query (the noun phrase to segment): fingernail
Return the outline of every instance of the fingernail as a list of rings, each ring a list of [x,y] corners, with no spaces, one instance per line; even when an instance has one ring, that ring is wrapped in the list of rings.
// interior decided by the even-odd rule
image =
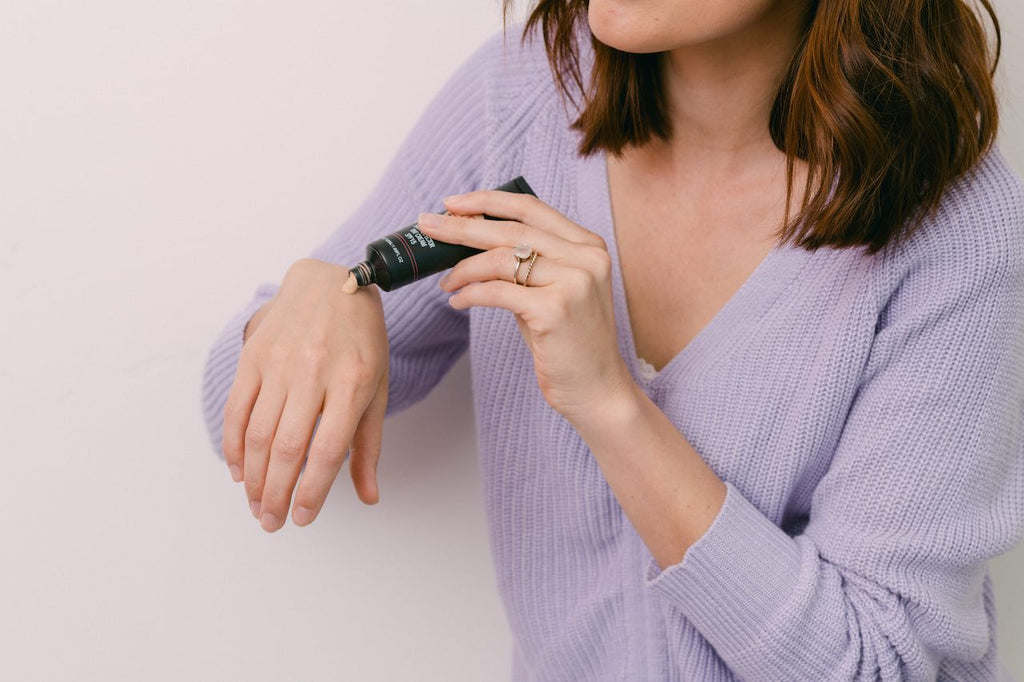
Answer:
[[[418,220],[418,225],[429,229],[439,227],[441,220],[441,216],[433,213],[420,213]]]
[[[242,473],[240,468],[236,465],[230,465],[229,468],[232,479],[236,482],[242,481]]]
[[[448,275],[444,275],[438,282],[439,286],[442,290],[445,289],[446,285],[449,280],[449,276]]]
[[[312,522],[314,515],[313,510],[300,506],[295,509],[293,516],[296,525],[304,526]]]
[[[450,202],[457,203],[461,201],[465,196],[464,194],[458,194],[452,195],[444,198],[443,202],[446,204]]]
[[[260,515],[261,502],[256,500],[250,501],[250,507],[253,517],[259,519]]]
[[[271,532],[276,531],[281,525],[280,521],[274,514],[267,512],[262,515],[260,520],[262,528],[266,531]]]

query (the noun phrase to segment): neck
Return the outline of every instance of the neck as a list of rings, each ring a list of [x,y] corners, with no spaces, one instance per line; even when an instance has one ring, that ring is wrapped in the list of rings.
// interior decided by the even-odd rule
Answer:
[[[755,23],[732,35],[702,44],[682,47],[663,53],[663,83],[672,130],[672,140],[662,147],[663,159],[679,171],[699,168],[704,175],[717,169],[728,173],[756,158],[779,154],[770,137],[768,120],[779,87],[802,35],[807,3],[800,0],[788,0],[778,3]]]

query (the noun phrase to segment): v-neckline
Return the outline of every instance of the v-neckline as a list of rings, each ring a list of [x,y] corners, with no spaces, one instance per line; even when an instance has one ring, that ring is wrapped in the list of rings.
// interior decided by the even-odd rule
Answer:
[[[788,284],[795,278],[812,253],[805,248],[784,244],[774,246],[740,287],[707,324],[649,380],[641,370],[641,361],[638,356],[626,298],[612,210],[607,168],[607,154],[603,149],[588,157],[577,156],[577,198],[583,225],[604,238],[613,263],[612,274],[613,299],[618,329],[620,350],[633,376],[643,386],[652,392],[674,376],[679,382],[697,375],[737,339],[740,331],[750,328],[766,312]]]

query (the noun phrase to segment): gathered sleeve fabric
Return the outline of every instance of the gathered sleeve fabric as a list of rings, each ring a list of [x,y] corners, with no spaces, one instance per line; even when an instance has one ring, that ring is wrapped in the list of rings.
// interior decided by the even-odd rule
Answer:
[[[961,663],[985,661],[996,666],[988,618],[992,596],[987,560],[1011,549],[1024,535],[1024,206],[1018,186],[1014,200],[989,208],[945,206],[945,225],[982,226],[975,231],[922,231],[914,234],[880,279],[891,288],[879,316],[870,354],[830,466],[814,491],[807,525],[795,536],[788,535],[727,481],[726,501],[712,525],[677,564],[662,569],[651,560],[644,584],[692,622],[738,678],[754,680],[935,680],[941,670],[963,680],[975,677],[956,674]]]
[[[366,245],[382,236],[412,224],[421,211],[442,212],[444,196],[480,189],[485,175],[485,155],[491,134],[492,108],[488,98],[489,72],[500,55],[500,34],[485,40],[446,82],[411,129],[372,191],[348,218],[308,254],[313,258],[348,268],[364,259]],[[390,353],[388,415],[401,411],[424,397],[467,349],[469,336],[468,311],[456,311],[447,304],[447,295],[437,287],[438,273],[391,292],[381,292]],[[210,348],[204,368],[201,390],[202,411],[208,435],[215,452],[222,460],[223,412],[242,352],[244,327],[255,312],[278,292],[279,283],[260,283],[250,300],[232,315]]]

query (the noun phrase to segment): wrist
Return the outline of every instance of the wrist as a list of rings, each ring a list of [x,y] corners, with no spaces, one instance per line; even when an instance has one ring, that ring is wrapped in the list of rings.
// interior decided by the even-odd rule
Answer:
[[[613,435],[621,434],[623,430],[636,423],[642,412],[642,401],[647,397],[628,373],[615,388],[605,392],[599,400],[592,401],[586,408],[572,415],[564,415],[586,442],[602,441]]]

